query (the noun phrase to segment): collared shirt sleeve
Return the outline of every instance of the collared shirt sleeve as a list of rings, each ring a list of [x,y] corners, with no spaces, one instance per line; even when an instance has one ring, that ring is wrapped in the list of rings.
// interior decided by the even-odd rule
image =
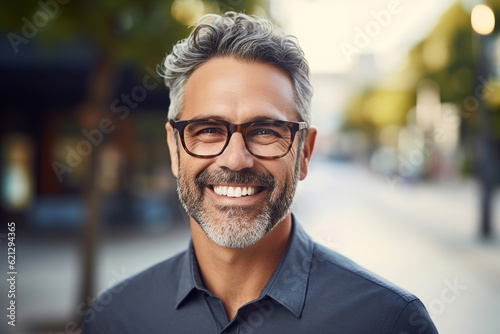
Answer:
[[[408,303],[402,311],[397,320],[391,333],[394,334],[433,334],[438,332],[427,311],[423,305],[420,300],[416,299]]]

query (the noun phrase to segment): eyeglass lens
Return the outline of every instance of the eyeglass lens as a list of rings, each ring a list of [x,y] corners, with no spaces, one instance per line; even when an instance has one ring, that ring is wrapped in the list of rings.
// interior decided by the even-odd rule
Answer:
[[[263,156],[276,156],[281,155],[287,152],[291,143],[291,130],[283,123],[255,122],[250,125],[246,130],[246,143],[247,147],[252,154]],[[228,129],[224,124],[214,121],[200,121],[188,124],[184,130],[184,140],[186,147],[191,153],[202,156],[206,156],[219,154],[226,144],[228,133]]]

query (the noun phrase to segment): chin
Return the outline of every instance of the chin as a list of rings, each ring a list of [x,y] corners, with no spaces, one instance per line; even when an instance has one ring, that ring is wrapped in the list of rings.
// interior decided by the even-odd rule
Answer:
[[[270,220],[270,215],[265,212],[259,213],[255,216],[251,218],[248,217],[248,213],[244,215],[237,211],[241,211],[241,208],[231,208],[214,217],[198,219],[195,220],[205,233],[210,240],[222,247],[239,249],[248,247],[255,244],[271,230],[275,226]]]

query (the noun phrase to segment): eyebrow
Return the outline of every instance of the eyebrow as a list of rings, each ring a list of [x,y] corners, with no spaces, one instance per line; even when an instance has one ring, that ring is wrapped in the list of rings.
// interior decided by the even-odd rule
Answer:
[[[225,117],[210,115],[199,115],[201,116],[196,116],[190,119],[191,120],[204,120],[211,119],[221,121],[228,121]]]
[[[202,120],[211,119],[219,121],[223,121],[231,123],[233,123],[226,117],[214,115],[199,115],[201,116],[196,116],[190,119],[191,120]],[[250,119],[244,123],[256,122],[261,121],[265,121],[269,120],[276,121],[286,121],[286,119],[279,119],[268,116],[257,116],[254,118]]]

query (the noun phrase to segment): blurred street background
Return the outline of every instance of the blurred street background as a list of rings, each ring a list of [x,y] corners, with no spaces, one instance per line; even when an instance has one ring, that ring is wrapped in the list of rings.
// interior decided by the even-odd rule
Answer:
[[[186,218],[178,202],[165,140],[164,126],[169,94],[155,70],[176,41],[186,36],[200,16],[210,12],[241,11],[271,18],[288,34],[296,36],[310,63],[314,88],[313,121],[319,132],[309,176],[299,185],[293,210],[297,219],[316,241],[341,253],[422,298],[441,333],[500,333],[500,27],[500,0],[336,0],[203,0],[85,1],[42,0],[37,2],[5,2],[0,5],[0,51],[1,209],[0,245],[2,277],[7,275],[7,222],[16,222],[16,327],[9,326],[4,314],[0,323],[0,333],[78,333],[82,314],[97,295],[114,284],[185,249],[190,237]],[[0,280],[0,309],[6,310],[9,302],[7,280]]]

